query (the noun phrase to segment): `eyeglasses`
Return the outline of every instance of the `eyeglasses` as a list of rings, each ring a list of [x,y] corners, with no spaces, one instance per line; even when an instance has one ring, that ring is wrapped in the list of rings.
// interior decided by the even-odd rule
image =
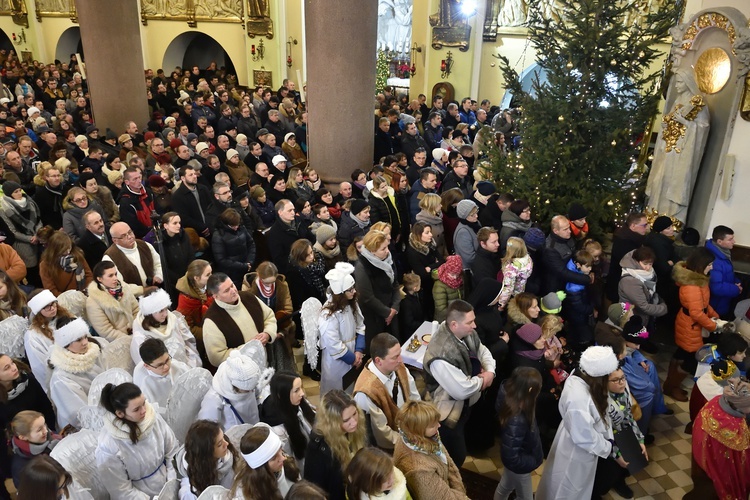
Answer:
[[[119,236],[112,236],[113,239],[122,239],[132,237],[134,237],[134,234],[132,230],[129,230],[129,231]]]
[[[57,306],[57,302],[53,302],[43,307],[42,310],[50,310],[55,307]]]
[[[82,203],[86,201],[87,201],[87,197],[77,197],[79,198],[74,198],[72,201],[75,203]]]
[[[612,383],[617,384],[625,382],[626,378],[627,377],[623,376],[622,377],[611,379],[609,379],[609,382]]]
[[[171,364],[172,359],[171,355],[168,355],[168,357],[166,361],[157,365],[152,365],[148,363],[143,362],[152,368],[157,370],[161,369],[170,364]]]

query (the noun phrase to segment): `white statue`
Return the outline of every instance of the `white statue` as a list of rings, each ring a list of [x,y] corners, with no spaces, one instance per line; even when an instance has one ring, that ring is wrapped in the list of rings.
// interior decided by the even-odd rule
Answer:
[[[690,71],[680,68],[675,71],[669,91],[666,109],[671,110],[662,119],[662,129],[657,140],[653,161],[646,190],[648,206],[657,210],[659,214],[674,217],[686,223],[687,212],[693,189],[700,166],[710,126],[710,116],[708,107]]]
[[[525,0],[503,0],[498,17],[498,26],[520,26],[525,24],[528,19],[528,6]]]
[[[377,47],[380,50],[392,50],[404,54],[408,53],[411,43],[413,0],[378,0],[378,14]]]

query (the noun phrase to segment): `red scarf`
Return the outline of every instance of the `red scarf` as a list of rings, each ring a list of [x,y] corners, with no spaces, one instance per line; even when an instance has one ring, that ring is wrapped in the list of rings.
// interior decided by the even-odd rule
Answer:
[[[581,232],[588,234],[589,230],[589,227],[587,221],[582,228],[577,227],[571,220],[570,223],[569,223],[573,237],[576,238],[581,234]]]
[[[461,287],[463,283],[462,270],[463,269],[461,257],[456,255],[452,255],[447,258],[445,263],[438,268],[438,278],[449,287],[453,289],[457,289]]]

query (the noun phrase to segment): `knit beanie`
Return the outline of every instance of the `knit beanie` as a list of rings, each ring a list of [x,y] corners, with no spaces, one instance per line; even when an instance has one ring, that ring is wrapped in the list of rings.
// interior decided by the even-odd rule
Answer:
[[[631,304],[626,302],[622,303],[615,303],[611,305],[608,309],[608,318],[613,324],[619,328],[621,327],[621,321],[624,315],[632,308]]]
[[[261,371],[255,361],[249,357],[242,354],[236,350],[230,353],[228,358],[219,366],[219,370],[224,369],[233,386],[241,390],[249,391],[255,388],[260,378]]]
[[[88,182],[88,181],[92,179],[96,179],[95,173],[91,172],[84,172],[80,174],[79,179],[79,185],[84,188]]]
[[[653,232],[659,233],[673,225],[672,219],[667,216],[660,216],[655,219],[653,226]]]
[[[327,241],[332,238],[336,236],[336,230],[331,226],[327,224],[323,223],[318,228],[315,233],[317,242],[322,245]]]
[[[582,205],[578,203],[573,203],[570,207],[568,213],[568,217],[570,221],[575,221],[587,217],[588,213],[586,209]]]
[[[540,326],[532,322],[525,324],[517,330],[516,334],[523,340],[529,344],[534,344],[542,335],[542,330]]]
[[[337,295],[341,294],[353,287],[355,282],[351,274],[354,272],[354,268],[351,264],[344,262],[337,262],[335,267],[326,273],[325,277],[328,281],[332,292]]]
[[[28,305],[33,315],[36,315],[40,313],[42,309],[52,303],[58,300],[50,290],[45,289],[34,296],[28,301]],[[3,187],[9,183],[5,182]]]
[[[495,185],[488,181],[479,181],[476,186],[476,190],[483,196],[489,196],[495,193],[496,191]]]
[[[90,334],[89,327],[83,319],[78,318],[58,329],[55,329],[53,333],[55,344],[62,347],[66,347],[77,340]]]
[[[84,135],[77,135],[75,139],[76,145],[80,147],[81,145],[84,141],[88,141],[88,138]]]
[[[465,219],[471,214],[473,210],[478,210],[477,205],[473,201],[464,199],[459,202],[456,209],[457,214],[460,219]]]
[[[107,174],[107,179],[110,184],[114,185],[116,181],[122,178],[123,176],[122,172],[118,171],[112,171]]]
[[[19,189],[22,189],[21,185],[16,182],[7,180],[2,185],[3,194],[6,196],[11,197],[12,193]]]
[[[139,300],[139,307],[141,314],[145,317],[153,314],[171,306],[172,303],[168,293],[162,289],[158,289],[157,291],[147,296],[142,296]]]
[[[250,196],[256,201],[266,194],[264,189],[259,185],[255,185],[257,186],[253,186],[250,192]]]
[[[248,139],[246,135],[241,133],[236,135],[236,141],[239,145],[240,144]]]
[[[238,150],[231,148],[227,150],[226,158],[229,159],[233,158],[235,156],[239,156]]]
[[[354,199],[350,206],[350,213],[356,216],[364,210],[370,206],[367,201],[360,199]]]
[[[562,302],[566,297],[566,293],[562,291],[556,292],[551,292],[544,296],[541,300],[541,307],[542,311],[548,314],[557,314],[561,311],[562,307]]]
[[[200,154],[203,151],[209,149],[209,145],[207,143],[203,142],[198,142],[195,147],[196,153]]]
[[[442,148],[436,148],[432,150],[432,153],[433,159],[440,161],[448,152],[448,151]]]
[[[523,239],[528,249],[533,250],[537,250],[543,247],[545,243],[546,238],[544,233],[541,229],[532,227],[524,234]]]
[[[579,363],[580,369],[586,374],[592,377],[599,377],[608,375],[618,368],[618,361],[611,347],[607,346],[591,346],[585,350],[581,356]]]

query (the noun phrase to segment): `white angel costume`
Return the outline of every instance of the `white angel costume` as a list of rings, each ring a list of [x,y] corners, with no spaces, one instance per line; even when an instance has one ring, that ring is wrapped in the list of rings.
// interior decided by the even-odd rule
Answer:
[[[212,381],[212,387],[204,398],[197,418],[218,422],[224,431],[236,425],[243,424],[254,424],[259,422],[259,407],[260,394],[268,383],[274,371],[269,368],[262,368],[252,359],[235,350],[231,352],[228,358],[219,367]]]
[[[180,485],[179,496],[179,500],[197,500],[198,496],[192,491],[188,474],[188,465],[186,460],[184,447],[179,449],[176,458],[176,462],[177,470],[182,477]],[[228,450],[225,456],[217,461],[217,466],[219,481],[219,485],[227,489],[231,489],[235,477],[234,466],[234,461],[232,453]],[[202,493],[198,491],[198,495]]]
[[[145,366],[143,361],[139,362],[134,371],[133,378],[133,382],[140,388],[147,399],[157,410],[160,414],[164,414],[167,406],[167,402],[175,382],[179,376],[188,371],[190,367],[173,358],[168,374],[163,376],[148,370]]]
[[[179,444],[173,432],[162,418],[158,415],[150,404],[146,403],[146,417],[138,424],[140,435],[138,442],[134,444],[131,440],[128,426],[113,414],[107,412],[104,427],[99,435],[99,442],[95,454],[97,467],[101,478],[112,500],[149,500],[160,492],[167,481],[176,477],[172,459],[176,455]]]

